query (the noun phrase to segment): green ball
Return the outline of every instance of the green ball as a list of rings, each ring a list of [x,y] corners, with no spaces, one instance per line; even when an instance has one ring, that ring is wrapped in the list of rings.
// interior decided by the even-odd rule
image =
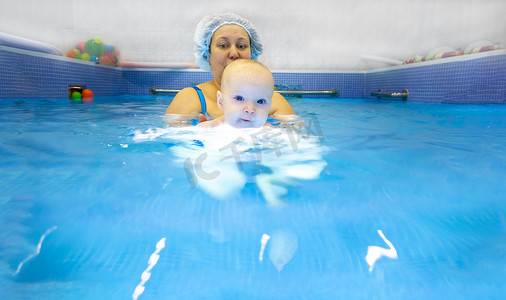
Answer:
[[[81,93],[80,93],[76,91],[72,93],[72,99],[76,100],[80,100],[82,96],[81,97]]]
[[[97,56],[97,57],[101,56],[105,52],[106,48],[104,44],[102,43],[96,43],[93,39],[86,41],[85,48],[86,52],[91,56]]]

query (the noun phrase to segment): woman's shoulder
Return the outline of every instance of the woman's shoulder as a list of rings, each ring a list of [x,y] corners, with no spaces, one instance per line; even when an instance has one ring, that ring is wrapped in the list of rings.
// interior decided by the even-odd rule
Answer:
[[[272,98],[272,102],[271,109],[269,113],[271,115],[295,115],[295,113],[293,109],[286,99],[280,94],[276,92],[275,91]]]
[[[199,88],[203,91],[204,94],[208,93],[211,94],[215,94],[217,90],[217,89],[213,81],[207,81],[209,82],[202,83],[196,86]]]
[[[201,108],[199,98],[198,100],[198,95],[196,91],[193,87],[188,87],[181,90],[177,93],[169,106],[164,114],[192,114],[196,112],[199,112]]]

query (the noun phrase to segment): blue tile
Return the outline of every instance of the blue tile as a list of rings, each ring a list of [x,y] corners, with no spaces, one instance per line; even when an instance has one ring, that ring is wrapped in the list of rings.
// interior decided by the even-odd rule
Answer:
[[[416,65],[371,72],[359,72],[321,73],[317,72],[299,73],[274,72],[275,84],[294,85],[301,86],[302,90],[311,91],[338,89],[342,98],[358,98],[371,97],[370,93],[379,89],[398,93],[404,89],[409,89],[409,101],[441,103],[506,103],[506,53],[468,60]],[[211,80],[211,73],[195,71],[125,69],[101,66],[90,63],[85,63],[71,59],[42,54],[13,51],[0,46],[0,98],[23,97],[67,97],[67,87],[72,84],[85,85],[98,96],[127,94],[134,95],[147,95],[151,87],[171,89],[179,89]]]

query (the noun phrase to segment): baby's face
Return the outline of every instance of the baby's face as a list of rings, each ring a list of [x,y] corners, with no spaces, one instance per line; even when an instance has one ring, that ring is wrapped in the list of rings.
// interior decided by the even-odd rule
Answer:
[[[259,73],[258,76],[236,76],[228,79],[226,86],[221,93],[218,93],[218,106],[223,110],[224,114],[225,122],[231,126],[239,128],[255,128],[262,127],[266,122],[272,104],[273,88],[273,83],[272,78]]]

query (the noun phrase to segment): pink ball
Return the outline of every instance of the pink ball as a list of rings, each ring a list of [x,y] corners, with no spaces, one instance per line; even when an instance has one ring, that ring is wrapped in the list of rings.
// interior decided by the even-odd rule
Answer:
[[[82,52],[85,52],[85,42],[79,42],[76,47],[78,49]]]

